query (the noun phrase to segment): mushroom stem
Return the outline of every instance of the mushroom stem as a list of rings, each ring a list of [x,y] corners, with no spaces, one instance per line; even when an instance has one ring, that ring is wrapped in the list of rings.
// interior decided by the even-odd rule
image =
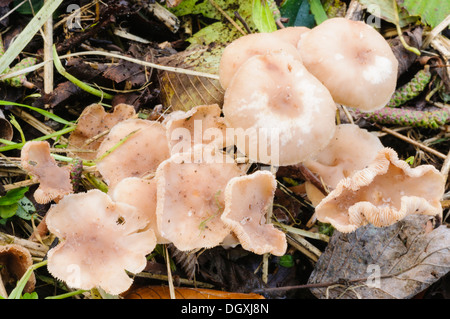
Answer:
[[[268,281],[268,274],[269,258],[269,254],[267,253],[263,255],[263,259],[262,276],[262,281],[265,283],[269,282]],[[266,224],[272,223],[271,222],[271,221],[273,213],[273,204],[272,204],[267,211],[266,216]],[[276,173],[278,169],[278,168],[272,165],[270,167],[270,171],[276,178]]]

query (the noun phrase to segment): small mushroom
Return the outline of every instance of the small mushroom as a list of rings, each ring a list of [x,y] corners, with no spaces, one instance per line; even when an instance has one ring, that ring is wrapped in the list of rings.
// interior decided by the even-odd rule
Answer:
[[[336,105],[328,91],[316,78],[309,73],[300,61],[287,54],[256,55],[247,60],[236,73],[227,90],[224,97],[223,111],[227,128],[233,128],[235,132],[236,145],[239,151],[254,161],[277,166],[292,165],[302,162],[326,146],[334,134],[335,128]]]
[[[79,149],[79,151],[73,151],[74,154],[79,157],[86,160],[92,160],[96,158],[98,149],[106,134],[102,135],[102,133],[108,133],[108,130],[118,123],[135,115],[135,111],[133,105],[119,104],[114,107],[113,112],[106,112],[102,105],[98,104],[91,104],[85,108],[79,117],[76,128],[69,137],[68,143],[69,149]]]
[[[356,171],[363,169],[373,161],[381,149],[383,149],[383,145],[377,136],[354,124],[342,124],[337,126],[333,137],[327,146],[312,158],[308,159],[302,163],[305,166],[312,172],[318,175],[328,187],[334,189],[340,180],[350,176]]]
[[[362,111],[370,111],[382,108],[387,104],[396,88],[398,63],[388,43],[375,29],[361,21],[354,21],[343,18],[331,18],[302,35],[298,45],[305,67],[327,87],[336,102],[346,106],[358,108]]]
[[[175,113],[166,123],[167,136],[172,155],[175,152],[186,152],[195,144],[207,144],[214,143],[218,148],[222,148],[226,146],[226,126],[223,117],[220,117],[221,113],[221,108],[216,104],[209,105],[199,105],[186,112],[173,112]]]
[[[148,228],[148,220],[141,218],[137,208],[124,203],[112,201],[108,195],[96,189],[81,193],[67,195],[57,204],[51,207],[47,214],[47,224],[50,231],[62,241],[55,247],[48,251],[48,263],[47,267],[52,276],[66,282],[70,288],[91,289],[95,287],[101,287],[108,293],[116,295],[128,289],[133,281],[124,270],[134,273],[142,271],[147,264],[146,255],[153,251],[156,244],[156,238],[154,232]]]
[[[148,174],[155,172],[159,164],[164,160],[170,157],[170,153],[165,128],[161,123],[154,121],[150,121],[139,119],[128,119],[115,125],[101,144],[98,151],[98,157],[101,158],[97,163],[97,167],[110,189],[113,189],[118,182],[126,177],[142,177]]]
[[[9,244],[0,246],[0,289],[1,295],[6,298],[6,291],[1,292],[5,286],[9,283],[15,286],[17,282],[25,273],[29,267],[33,265],[32,257],[29,251],[25,248],[16,244]],[[33,272],[28,280],[23,291],[26,292],[32,292],[35,288],[36,279]]]
[[[177,153],[173,155],[159,166],[156,172],[157,186],[157,207],[156,211],[158,228],[162,236],[173,243],[179,250],[187,251],[199,248],[209,248],[219,245],[231,231],[222,221],[220,217],[225,206],[224,195],[226,185],[231,178],[244,174],[233,161],[229,161],[218,151],[214,154],[204,154],[207,150],[207,146],[199,144],[184,153]]]
[[[270,223],[266,223],[266,215],[268,211],[273,203],[274,194],[277,186],[276,181],[272,173],[267,171],[258,171],[250,175],[232,178],[228,183],[225,192],[225,208],[221,218],[223,222],[231,228],[233,232],[238,238],[243,248],[258,254],[270,253],[279,256],[283,256],[287,248],[287,243],[285,234],[281,231],[277,229]]]
[[[258,55],[263,55],[271,53],[283,53],[291,55],[296,59],[301,60],[300,54],[295,46],[281,38],[278,37],[271,33],[253,33],[241,37],[233,41],[223,51],[219,66],[219,80],[223,89],[227,89],[234,75],[243,63],[253,56]]]
[[[340,232],[351,232],[368,223],[378,227],[388,226],[402,219],[409,214],[421,214],[434,216],[443,214],[440,200],[444,194],[445,178],[433,165],[422,165],[412,168],[406,162],[399,159],[397,153],[392,149],[385,147],[367,167],[340,181],[335,189],[316,206],[316,215],[318,220],[326,223],[330,223]]]
[[[309,28],[302,26],[294,26],[290,27],[287,27],[279,29],[271,33],[286,42],[290,43],[294,46],[297,47],[300,39],[302,35],[310,30]]]
[[[148,220],[149,226],[155,233],[158,244],[165,244],[170,242],[161,236],[157,228],[156,215],[157,195],[156,178],[146,179],[135,177],[128,177],[121,180],[116,186],[110,195],[113,200],[117,202],[122,202],[138,208],[142,218]]]
[[[23,147],[21,153],[21,165],[24,170],[38,179],[40,184],[38,188],[34,193],[35,201],[41,204],[47,203],[53,200],[57,200],[64,196],[73,192],[73,188],[70,178],[70,167],[59,167],[58,165],[50,153],[50,146],[48,142],[44,141],[29,141]]]

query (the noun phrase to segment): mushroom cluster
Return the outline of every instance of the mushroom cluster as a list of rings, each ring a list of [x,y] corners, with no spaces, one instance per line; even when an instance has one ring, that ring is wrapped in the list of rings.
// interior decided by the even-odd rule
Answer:
[[[81,139],[77,143],[76,152],[83,155],[87,149],[94,153],[98,175],[108,187],[107,193],[94,189],[74,193],[70,187],[55,200],[46,216],[47,228],[60,240],[60,244],[48,251],[48,270],[54,277],[64,281],[69,287],[85,289],[100,287],[108,293],[118,294],[128,289],[132,281],[125,271],[135,273],[143,270],[146,264],[145,256],[151,252],[157,244],[171,243],[183,252],[222,245],[227,246],[241,244],[245,249],[260,254],[283,255],[287,247],[284,233],[272,226],[265,216],[271,206],[276,186],[275,177],[270,173],[247,175],[247,166],[239,163],[227,151],[226,127],[218,105],[198,105],[188,112],[175,112],[166,117],[163,122],[132,118],[125,116],[114,124],[103,125],[94,129],[85,129],[94,122],[106,122],[90,114],[100,114],[105,120],[120,110],[130,110],[123,106],[106,115],[96,106],[90,107],[79,120],[84,132],[75,131],[77,139],[84,134],[86,140],[101,136],[101,141],[95,150]],[[22,166],[29,174],[38,178],[41,188],[48,186],[47,176],[61,176],[61,181],[52,178],[51,189],[59,189],[59,184],[70,186],[70,165],[61,168],[51,156],[49,142],[28,142],[22,150]],[[236,222],[243,226],[236,228]],[[105,134],[98,134],[105,129]],[[248,176],[252,178],[239,179]]]
[[[372,28],[362,23],[340,19],[331,19],[314,28],[289,28],[269,34],[253,34],[242,37],[225,48],[220,64],[220,81],[226,91],[222,108],[218,105],[199,105],[188,111],[172,112],[162,122],[135,118],[134,109],[122,105],[114,110],[121,119],[112,119],[96,106],[79,118],[79,128],[87,121],[100,123],[100,128],[79,130],[76,134],[86,138],[73,144],[78,155],[87,149],[100,177],[108,186],[107,194],[96,189],[75,193],[69,188],[59,201],[51,206],[46,219],[49,228],[62,242],[48,252],[48,271],[71,287],[87,289],[99,286],[109,293],[118,294],[128,289],[132,281],[124,271],[139,272],[145,268],[145,257],[158,244],[171,243],[183,252],[223,245],[241,244],[244,249],[259,254],[283,255],[287,248],[286,234],[274,226],[269,218],[277,183],[273,172],[259,170],[249,173],[248,166],[237,160],[235,148],[250,161],[275,167],[302,164],[321,177],[331,192],[317,199],[317,219],[331,223],[340,231],[351,231],[367,223],[385,227],[411,213],[438,214],[442,212],[439,199],[443,192],[443,177],[431,166],[411,169],[390,149],[385,148],[376,137],[354,125],[336,125],[337,102],[366,111],[382,107],[395,89],[397,62],[385,40]],[[53,170],[66,182],[66,168],[59,167],[52,161],[44,162],[44,156],[28,158],[26,145],[23,151],[23,166],[30,174],[38,176],[43,186],[48,171]],[[408,184],[422,184],[413,190],[406,190]],[[95,147],[87,146],[100,137]]]
[[[311,29],[300,27],[292,27],[265,34],[252,34],[241,37],[224,50],[220,66],[220,81],[225,91],[223,110],[226,125],[235,129],[234,136],[236,147],[252,161],[276,166],[302,165],[318,176],[328,193],[323,193],[311,183],[305,182],[306,192],[316,210],[315,216],[320,221],[330,223],[339,231],[350,232],[367,223],[380,227],[391,225],[411,213],[441,215],[442,209],[438,199],[443,196],[445,179],[432,165],[422,165],[411,171],[407,163],[399,159],[394,150],[385,148],[377,137],[353,124],[336,125],[335,117],[338,104],[365,112],[381,109],[387,104],[396,88],[398,63],[387,41],[372,27],[363,22],[334,17]],[[420,184],[426,185],[428,191],[408,185],[414,178],[420,179]]]

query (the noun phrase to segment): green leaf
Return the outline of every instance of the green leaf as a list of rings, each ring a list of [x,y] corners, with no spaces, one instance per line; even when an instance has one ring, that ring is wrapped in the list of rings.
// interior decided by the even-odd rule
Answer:
[[[10,205],[16,203],[22,198],[23,198],[25,194],[28,190],[30,188],[26,187],[21,187],[23,188],[18,188],[9,190],[4,196],[0,197],[0,205]]]
[[[32,293],[28,293],[22,294],[24,295],[20,298],[23,299],[38,299],[38,295],[37,292],[33,292]]]
[[[379,18],[391,23],[395,23],[395,17],[393,0],[357,0],[366,7],[368,12],[372,15]],[[401,28],[411,23],[415,22],[418,18],[410,16],[406,10],[402,8],[399,2],[399,24]],[[368,17],[367,22],[373,22],[373,18]]]
[[[19,205],[17,204],[19,203],[13,203],[15,204],[5,205],[1,205],[0,208],[0,217],[4,219],[10,218],[10,217],[14,216],[16,212]]]
[[[412,15],[421,17],[422,22],[429,25],[433,28],[437,26],[441,22],[450,14],[450,1],[446,0],[427,0],[425,1],[421,0],[404,0],[403,4],[402,6]]]
[[[267,1],[269,0],[253,0],[252,7],[252,19],[257,28],[261,32],[265,32],[269,33],[277,30],[277,26],[271,9]]]
[[[321,0],[308,0],[310,5],[310,8],[315,20],[317,25],[318,25],[327,20],[328,18],[324,9],[320,1]]]
[[[23,198],[18,201],[18,207],[15,215],[25,220],[31,220],[32,216],[36,211],[36,209],[34,205],[28,198],[24,196]]]
[[[308,0],[286,0],[280,8],[281,16],[289,19],[288,23],[284,23],[286,27],[295,26],[304,26],[310,28],[315,27],[315,21],[314,17],[310,12],[310,6]]]
[[[292,255],[282,255],[279,260],[279,264],[284,267],[289,268],[293,267],[295,263]]]

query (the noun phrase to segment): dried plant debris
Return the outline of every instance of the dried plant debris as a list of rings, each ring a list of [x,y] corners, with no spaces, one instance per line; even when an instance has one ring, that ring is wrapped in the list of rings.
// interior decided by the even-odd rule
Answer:
[[[431,285],[450,270],[450,232],[447,226],[442,225],[434,229],[432,225],[434,220],[428,216],[412,215],[398,223],[386,228],[377,228],[370,225],[361,228],[350,234],[341,233],[336,231],[325,251],[319,259],[309,279],[309,284],[322,284],[323,287],[310,289],[317,298],[360,298],[364,299],[383,298],[394,298],[398,299],[411,298]]]

